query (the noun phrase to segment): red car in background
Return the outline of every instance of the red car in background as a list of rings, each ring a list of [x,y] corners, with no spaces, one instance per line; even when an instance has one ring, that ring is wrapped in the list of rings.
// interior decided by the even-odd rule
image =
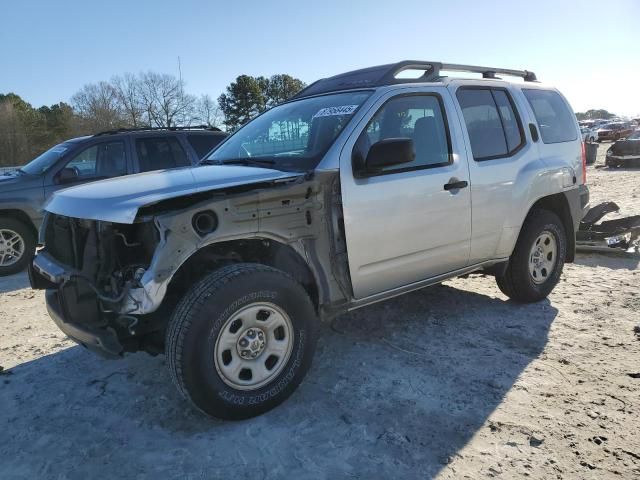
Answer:
[[[602,126],[598,131],[598,141],[615,141],[625,137],[631,134],[634,130],[633,126],[628,122],[612,122]]]

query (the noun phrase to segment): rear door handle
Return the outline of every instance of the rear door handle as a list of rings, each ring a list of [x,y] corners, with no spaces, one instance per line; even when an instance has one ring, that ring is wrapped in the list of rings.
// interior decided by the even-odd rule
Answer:
[[[455,190],[465,188],[468,186],[468,182],[463,180],[461,181],[451,181],[448,183],[444,185],[444,190],[449,191],[451,190]]]

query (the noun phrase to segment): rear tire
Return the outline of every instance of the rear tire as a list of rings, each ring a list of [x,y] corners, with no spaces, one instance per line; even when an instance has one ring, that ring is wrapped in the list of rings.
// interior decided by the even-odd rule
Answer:
[[[196,284],[178,305],[168,325],[166,335],[166,357],[171,376],[180,393],[205,414],[224,419],[244,419],[261,414],[277,406],[293,393],[310,367],[318,335],[318,323],[315,309],[305,289],[286,273],[267,266],[256,264],[234,264],[215,271]]]
[[[5,276],[17,273],[25,269],[28,263],[32,258],[34,254],[36,246],[36,240],[31,227],[16,219],[6,218],[0,218],[0,276]]]
[[[561,220],[555,213],[541,209],[532,211],[525,221],[504,275],[496,277],[497,284],[501,291],[512,300],[523,303],[530,303],[539,301],[547,297],[558,282],[565,262],[567,246],[565,230]]]

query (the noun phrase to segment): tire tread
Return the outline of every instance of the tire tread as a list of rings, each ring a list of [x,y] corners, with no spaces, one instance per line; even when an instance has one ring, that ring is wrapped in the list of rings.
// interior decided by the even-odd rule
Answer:
[[[200,411],[206,414],[192,399],[185,385],[182,363],[185,336],[192,323],[194,315],[210,296],[214,296],[218,290],[241,276],[254,274],[258,272],[268,272],[279,275],[291,281],[295,281],[291,276],[284,272],[266,265],[250,263],[238,263],[223,267],[209,274],[193,287],[178,304],[167,326],[165,341],[165,351],[167,363],[171,378],[181,395]]]
[[[531,291],[527,279],[521,277],[516,270],[516,262],[524,261],[529,255],[529,246],[526,241],[530,231],[535,225],[539,224],[552,222],[558,226],[563,230],[561,219],[553,212],[545,209],[533,209],[525,221],[515,247],[504,275],[496,277],[496,281],[499,288],[506,296],[515,301],[522,303],[532,303],[540,300],[539,296]],[[562,270],[564,263],[564,257],[558,260],[560,263],[555,267]],[[560,244],[558,248],[560,253]],[[556,285],[554,284],[551,289]]]

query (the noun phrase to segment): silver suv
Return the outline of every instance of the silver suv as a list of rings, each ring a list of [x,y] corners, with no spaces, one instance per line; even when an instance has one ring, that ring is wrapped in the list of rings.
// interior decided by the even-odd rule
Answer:
[[[406,61],[347,73],[315,82],[291,100],[260,115],[225,140],[199,166],[130,176],[63,190],[51,199],[40,235],[41,250],[29,270],[33,288],[45,289],[49,313],[61,330],[86,347],[114,357],[131,351],[165,352],[171,376],[181,393],[205,414],[238,420],[260,414],[278,405],[295,390],[311,364],[321,320],[464,274],[480,270],[495,275],[499,289],[516,302],[535,302],[545,298],[557,283],[565,263],[574,260],[576,228],[588,203],[584,152],[578,124],[565,98],[555,89],[537,82],[532,72],[426,62]],[[447,71],[479,73],[477,79],[445,77]],[[519,77],[524,81],[508,83],[496,75]]]

